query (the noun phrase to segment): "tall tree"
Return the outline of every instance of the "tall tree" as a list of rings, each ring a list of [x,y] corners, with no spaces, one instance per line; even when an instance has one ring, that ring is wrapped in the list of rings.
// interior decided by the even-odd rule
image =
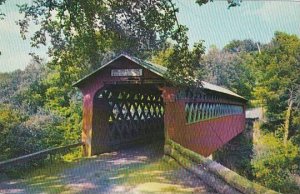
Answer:
[[[205,74],[204,79],[212,83],[223,86],[234,91],[248,99],[252,99],[252,90],[255,84],[255,80],[251,73],[251,70],[248,65],[248,61],[252,58],[250,53],[242,52],[230,52],[226,50],[230,47],[229,46],[225,46],[224,50],[220,50],[214,46],[212,46],[204,57],[202,62],[205,70]],[[241,47],[236,45],[233,47]]]
[[[300,39],[295,35],[291,35],[281,32],[276,32],[275,35],[270,44],[265,45],[262,50],[261,54],[257,56],[253,62],[256,69],[257,86],[254,93],[257,99],[266,107],[270,125],[273,130],[274,130],[281,126],[286,118],[286,111],[291,113],[291,117],[299,115],[299,111],[293,102],[290,91],[293,91],[293,96],[298,93],[296,88],[299,88],[300,80]],[[289,124],[294,123],[294,129],[300,126],[295,120]],[[292,107],[288,107],[291,105],[292,103]]]
[[[88,64],[95,65],[100,63],[106,52],[114,52],[118,53],[124,51],[131,54],[144,56],[148,52],[161,48],[172,31],[175,23],[175,12],[179,11],[173,9],[173,2],[166,0],[161,1],[157,0],[147,1],[149,0],[135,1],[136,0],[122,1],[113,0],[107,1],[102,1],[92,0],[82,1],[36,0],[31,5],[26,4],[20,5],[20,11],[25,13],[25,19],[18,21],[21,28],[21,33],[25,38],[25,34],[28,30],[30,20],[42,27],[31,37],[33,46],[38,46],[46,43],[49,36],[51,45],[49,54],[56,60],[61,60],[68,52],[76,53],[76,56],[80,56],[87,60]]]
[[[188,29],[186,27],[179,25],[177,31],[173,34],[172,38],[177,42],[172,48],[172,53],[171,51],[165,61],[168,68],[167,75],[166,73],[166,78],[172,81],[175,85],[182,86],[186,86],[186,85],[190,86],[201,85],[201,81],[203,76],[202,74],[203,72],[201,68],[200,61],[205,52],[205,48],[202,41],[195,43],[192,50],[190,50],[188,40],[187,31]]]
[[[260,43],[258,42],[254,42],[254,41],[250,39],[246,39],[244,40],[233,40],[226,45],[224,46],[223,50],[227,52],[235,53],[248,52],[259,51],[260,49]]]

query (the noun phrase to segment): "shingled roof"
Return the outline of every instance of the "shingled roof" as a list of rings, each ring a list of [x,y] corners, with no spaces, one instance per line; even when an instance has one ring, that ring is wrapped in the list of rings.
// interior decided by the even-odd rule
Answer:
[[[138,58],[136,57],[130,56],[126,54],[121,54],[115,58],[107,63],[103,65],[91,73],[87,75],[78,81],[73,84],[73,86],[77,86],[82,82],[87,79],[91,76],[94,75],[100,71],[104,68],[112,63],[122,57],[124,57],[143,67],[156,74],[162,77],[164,77],[164,75],[167,71],[167,68],[160,65],[155,64]],[[206,82],[207,81],[201,81],[203,88],[209,90],[218,92],[226,94],[232,96],[234,96],[241,99],[246,100],[245,98],[235,93],[230,90],[220,86]]]

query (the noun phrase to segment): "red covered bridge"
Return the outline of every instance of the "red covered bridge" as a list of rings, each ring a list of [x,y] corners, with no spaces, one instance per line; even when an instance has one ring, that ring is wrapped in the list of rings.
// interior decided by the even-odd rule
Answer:
[[[206,82],[202,82],[203,87],[187,88],[177,88],[171,85],[163,76],[167,69],[164,67],[147,62],[134,57],[122,54],[85,77],[74,84],[77,87],[83,92],[83,128],[82,139],[85,144],[84,154],[88,156],[118,149],[118,148],[132,144],[163,140],[169,138],[187,148],[205,156],[208,156],[235,136],[243,131],[245,124],[245,108],[246,100],[242,97],[226,89]]]

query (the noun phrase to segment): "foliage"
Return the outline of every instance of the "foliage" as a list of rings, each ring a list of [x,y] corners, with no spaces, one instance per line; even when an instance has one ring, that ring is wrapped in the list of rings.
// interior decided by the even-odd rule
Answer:
[[[287,109],[291,90],[299,91],[300,77],[300,39],[295,35],[290,35],[281,32],[277,32],[271,42],[263,47],[261,54],[255,56],[255,60],[253,60],[251,65],[255,67],[254,75],[255,75],[257,84],[254,91],[254,96],[262,105],[266,107],[266,111],[268,119],[268,129],[272,131],[276,130],[283,124],[285,116],[285,112]],[[291,123],[293,123],[292,130],[296,131],[300,126],[294,119]],[[293,117],[298,114],[299,110],[296,106],[293,106],[292,118]]]
[[[48,35],[51,43],[50,54],[55,59],[59,60],[64,55],[63,51],[67,50],[84,58],[92,65],[98,64],[107,52],[120,52],[124,51],[128,53],[141,56],[152,50],[158,49],[164,44],[166,39],[169,37],[175,22],[173,4],[170,0],[136,1],[132,0],[128,1],[97,1],[93,0],[83,1],[54,1],[50,0],[44,1],[34,1],[31,5],[26,4],[20,5],[20,11],[25,13],[25,18],[19,21],[21,32],[24,36],[29,26],[29,21],[40,24],[41,28],[36,32],[32,38],[32,46],[38,46],[45,43]]]
[[[162,65],[163,66],[167,66],[168,60],[169,57],[170,59],[171,54],[174,52],[172,47],[170,44],[170,47],[168,47],[165,49],[156,53],[151,57],[150,61],[156,64]]]
[[[179,26],[177,30],[172,37],[176,41],[177,45],[176,43],[172,48],[172,52],[170,52],[168,57],[165,61],[168,69],[166,77],[170,80],[176,85],[181,86],[185,85],[191,86],[199,84],[202,78],[202,72],[200,62],[200,60],[205,51],[205,47],[203,45],[203,41],[194,44],[194,46],[192,50],[189,49],[189,46],[187,32],[187,28],[183,26]]]
[[[248,64],[252,57],[251,57],[250,53],[242,52],[239,53],[230,51],[234,50],[238,50],[235,48],[241,48],[242,46],[236,44],[232,47],[233,43],[231,43],[224,47],[227,49],[220,50],[216,47],[212,46],[204,57],[202,61],[203,67],[205,70],[205,75],[203,79],[207,81],[227,88],[243,96],[247,99],[252,99],[252,91],[255,85],[255,79],[251,72],[251,68],[249,68]]]
[[[214,0],[196,0],[196,3],[201,6],[209,2],[210,1],[211,2]]]
[[[259,138],[257,145],[256,152],[252,163],[255,175],[255,180],[268,187],[276,190],[281,192],[290,193],[295,192],[296,194],[297,188],[290,176],[293,169],[297,167],[297,158],[299,154],[299,147],[295,146],[289,141],[285,147],[283,141],[282,141],[271,134],[265,134]]]
[[[218,162],[232,170],[240,175],[252,180],[253,179],[253,175],[251,162],[253,151],[253,144],[252,139],[248,136],[252,136],[248,134],[251,133],[251,129],[245,129],[243,132],[235,137],[215,152],[213,154],[213,160]]]
[[[227,0],[228,4],[228,9],[232,7],[240,6],[242,1],[243,0]],[[196,0],[196,3],[200,5],[201,6],[209,2],[213,2],[215,0]]]
[[[260,47],[260,43],[254,41],[250,39],[247,39],[243,40],[233,40],[226,45],[224,46],[223,51],[227,52],[236,53],[245,52],[249,52],[258,51]]]
[[[0,74],[0,103],[8,103],[14,106],[14,107],[18,107],[22,111],[31,114],[35,113],[39,107],[43,106],[43,101],[44,97],[43,95],[44,91],[44,87],[41,82],[46,73],[45,65],[39,62],[35,61],[31,61],[27,66],[24,71],[19,70],[9,73]]]
[[[3,150],[0,155],[1,160],[7,159],[27,154],[41,150],[47,148],[51,146],[60,145],[64,142],[64,131],[59,130],[58,127],[60,123],[60,118],[54,115],[44,112],[39,112],[33,116],[29,117],[21,114],[10,106],[2,104],[0,111],[0,127],[1,125],[0,149]]]
[[[1,150],[0,159],[6,159],[10,157],[11,153],[10,148],[9,146],[11,142],[8,141],[7,138],[11,133],[11,129],[12,130],[20,124],[22,120],[21,116],[18,112],[17,110],[12,109],[10,105],[0,103],[0,146]]]
[[[71,143],[78,142],[80,138],[81,126],[81,109],[79,97],[69,100],[69,107],[61,110],[51,106],[56,99],[52,99],[47,95],[53,88],[45,78],[51,75],[50,70],[46,66],[36,62],[32,62],[22,71],[18,70],[14,72],[0,75],[0,92],[1,112],[1,131],[0,148],[4,150],[1,154],[1,160],[19,156],[27,154],[47,148]]]

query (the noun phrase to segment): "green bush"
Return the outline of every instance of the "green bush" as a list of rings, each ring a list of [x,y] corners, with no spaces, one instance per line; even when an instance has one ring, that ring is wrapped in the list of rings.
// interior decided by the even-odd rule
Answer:
[[[29,116],[25,116],[20,113],[16,110],[11,107],[11,106],[0,104],[0,148],[2,151],[0,154],[0,161],[5,160],[39,151],[43,149],[49,148],[61,145],[65,142],[64,134],[64,130],[60,128],[62,118],[48,112],[43,111],[39,111],[37,114]]]
[[[256,182],[257,181],[265,186],[283,193],[296,193],[299,189],[292,178],[291,173],[297,167],[297,159],[299,152],[299,148],[292,144],[289,140],[286,146],[284,145],[282,140],[269,133],[260,137],[256,146],[254,157],[252,161],[253,169]]]
[[[9,146],[10,144],[10,142],[8,140],[9,135],[12,134],[13,129],[17,127],[22,121],[23,120],[20,113],[9,105],[0,103],[0,147],[1,151],[0,156],[0,161],[3,160],[10,158],[11,154],[11,150]]]

